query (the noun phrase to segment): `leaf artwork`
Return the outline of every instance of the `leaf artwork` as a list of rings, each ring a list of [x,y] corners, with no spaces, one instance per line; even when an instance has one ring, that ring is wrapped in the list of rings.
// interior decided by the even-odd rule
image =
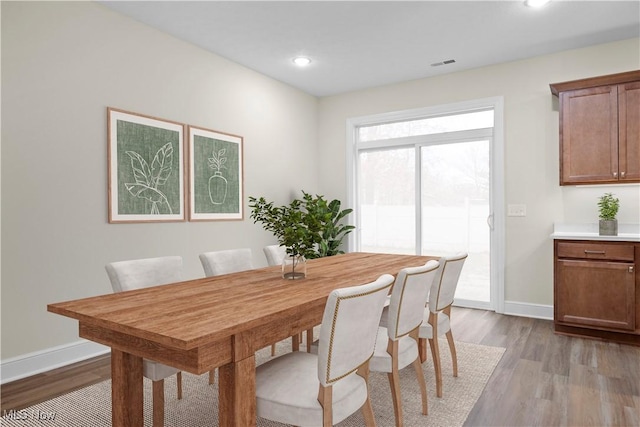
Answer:
[[[173,158],[173,148],[171,143],[166,143],[156,154],[152,162],[151,170],[152,174],[155,174],[155,188],[160,185],[164,185],[169,177],[171,173]]]
[[[226,154],[226,149],[220,149],[217,153],[213,152],[213,157],[209,158],[208,159],[209,163],[209,167],[217,171],[220,171],[220,169],[226,169],[225,162],[226,164],[227,159],[226,157],[222,157]]]
[[[132,151],[125,151],[131,160],[135,183],[125,183],[126,188],[130,194],[136,197],[148,200],[151,204],[151,210],[150,214],[159,214],[160,210],[158,204],[166,203],[170,214],[172,210],[168,200],[164,193],[157,188],[165,184],[170,176],[172,171],[173,151],[172,144],[169,142],[160,148],[156,153],[154,157],[150,168],[146,160],[139,153]]]

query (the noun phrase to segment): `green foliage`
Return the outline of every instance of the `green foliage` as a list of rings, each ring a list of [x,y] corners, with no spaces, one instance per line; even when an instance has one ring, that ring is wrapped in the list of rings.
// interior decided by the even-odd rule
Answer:
[[[598,203],[599,211],[599,215],[600,219],[611,220],[616,218],[617,213],[619,209],[619,198],[614,197],[612,193],[606,193],[600,197]]]
[[[343,238],[356,227],[340,223],[345,216],[352,212],[352,209],[340,210],[341,204],[340,200],[333,200],[329,202],[322,196],[316,195],[315,197],[303,191],[303,198],[293,200],[289,205],[281,206],[274,206],[273,202],[268,202],[263,198],[249,197],[249,206],[252,210],[251,217],[255,223],[262,223],[264,229],[273,233],[278,240],[279,244],[286,247],[289,254],[300,254],[310,259],[343,253],[340,248]]]
[[[313,228],[318,233],[316,241],[317,245],[316,257],[324,257],[344,253],[340,248],[343,238],[355,228],[353,225],[346,225],[341,223],[342,219],[352,212],[352,209],[348,209],[340,210],[341,204],[339,200],[335,199],[329,202],[320,195],[313,196],[303,191],[303,200],[302,204],[305,210],[308,221],[313,224]]]

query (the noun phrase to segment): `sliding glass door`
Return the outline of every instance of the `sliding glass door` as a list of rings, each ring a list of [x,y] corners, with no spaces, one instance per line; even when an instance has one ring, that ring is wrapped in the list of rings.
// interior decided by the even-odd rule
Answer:
[[[354,126],[354,201],[356,228],[352,245],[356,251],[435,255],[445,255],[463,251],[469,253],[456,294],[456,305],[483,308],[496,308],[492,298],[496,290],[491,281],[497,277],[494,270],[497,262],[492,253],[494,226],[494,181],[492,173],[494,142],[494,108],[485,108],[472,111],[467,111],[381,123]]]

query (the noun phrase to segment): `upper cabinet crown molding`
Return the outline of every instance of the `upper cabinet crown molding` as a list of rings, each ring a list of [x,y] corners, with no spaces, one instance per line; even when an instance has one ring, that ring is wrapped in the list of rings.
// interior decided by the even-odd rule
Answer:
[[[559,97],[560,115],[560,185],[635,183],[640,182],[640,70],[553,84],[550,85],[552,93]]]
[[[550,88],[553,95],[558,96],[562,92],[578,89],[582,89],[610,85],[614,85],[636,81],[640,81],[640,70],[635,70],[626,72],[602,76],[588,78],[564,82],[549,84]]]

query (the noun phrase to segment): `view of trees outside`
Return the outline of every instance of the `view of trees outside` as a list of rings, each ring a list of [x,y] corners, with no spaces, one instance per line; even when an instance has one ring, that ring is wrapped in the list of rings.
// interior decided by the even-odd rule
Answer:
[[[422,147],[422,253],[429,254],[441,252],[446,253],[465,251],[469,254],[461,275],[456,296],[460,298],[482,301],[490,301],[490,231],[487,221],[490,211],[489,140]]]
[[[486,140],[422,146],[421,151],[421,250],[423,254],[444,254],[465,251],[469,253],[456,294],[457,298],[485,301],[490,301],[490,232],[487,222],[490,211],[490,142]],[[415,146],[371,151],[360,151],[358,170],[358,203],[360,218],[360,251],[416,254],[415,184],[416,180]],[[472,128],[493,127],[493,111],[479,112],[365,127],[360,129],[360,136],[372,140],[388,139],[415,135],[447,132]]]
[[[360,239],[362,251],[394,253],[415,254],[415,222],[415,149],[413,147],[360,153],[360,157],[358,187],[360,215]]]

